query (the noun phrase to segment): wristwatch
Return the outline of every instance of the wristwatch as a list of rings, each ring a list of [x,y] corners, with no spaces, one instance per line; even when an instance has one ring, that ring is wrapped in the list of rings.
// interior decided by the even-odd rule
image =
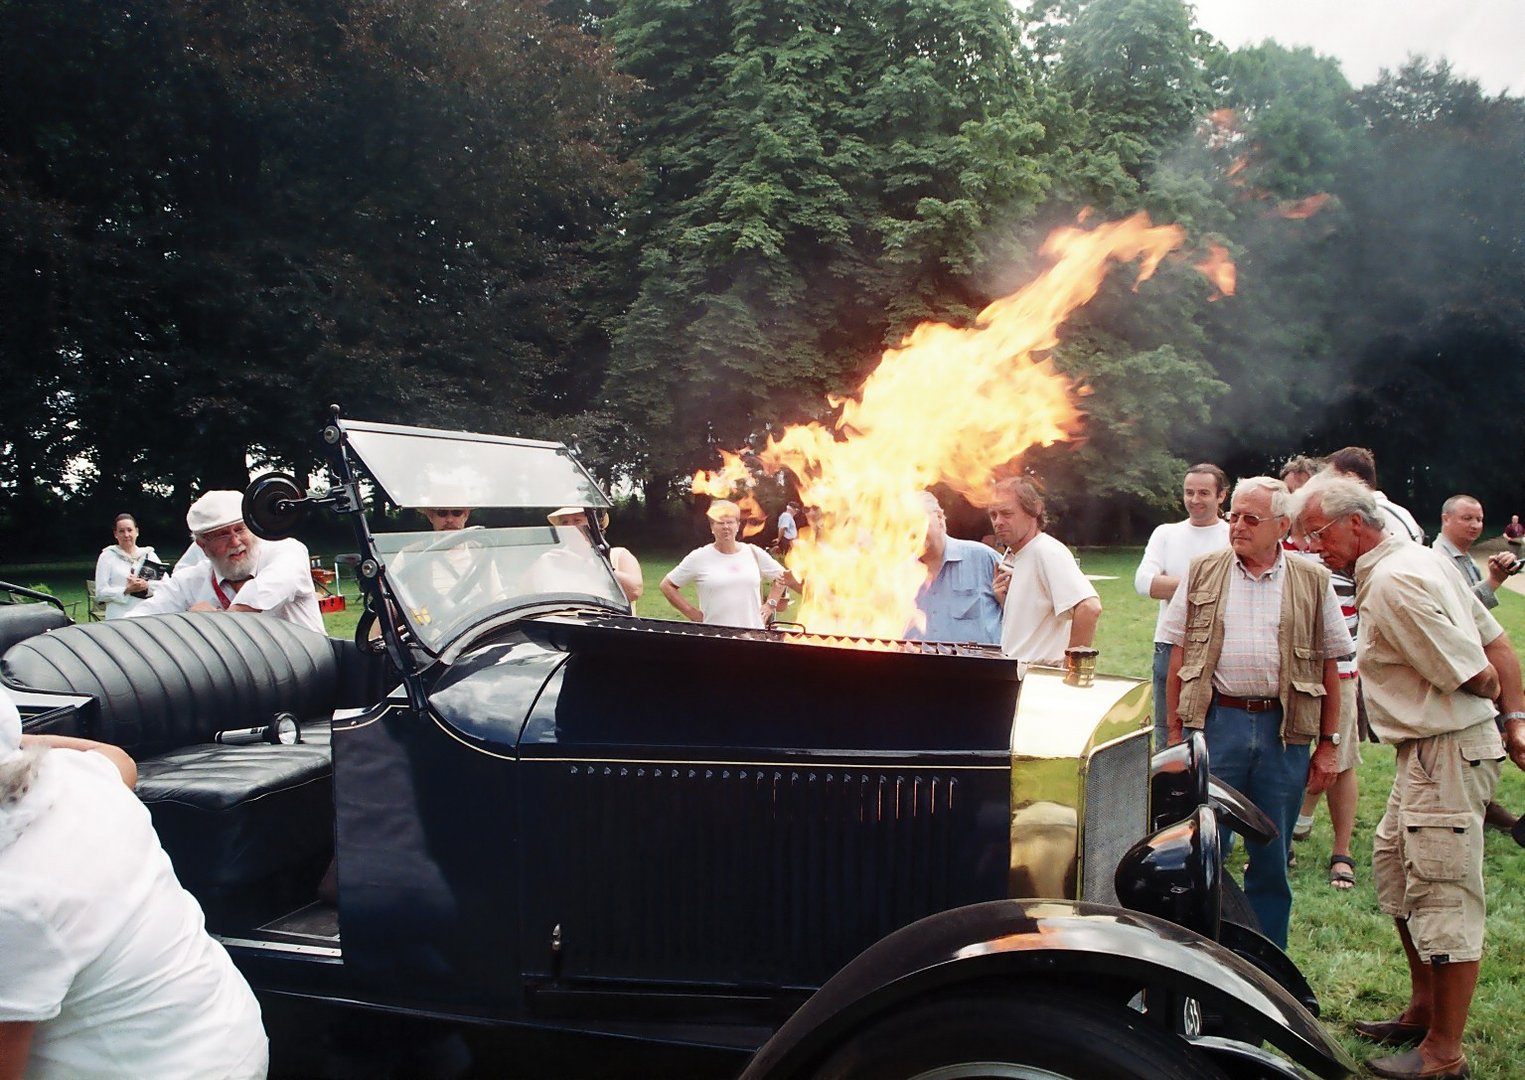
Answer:
[[[1342,737],[1340,732],[1335,732],[1327,734],[1321,733],[1319,737],[1320,741],[1327,741],[1337,747],[1341,745]]]

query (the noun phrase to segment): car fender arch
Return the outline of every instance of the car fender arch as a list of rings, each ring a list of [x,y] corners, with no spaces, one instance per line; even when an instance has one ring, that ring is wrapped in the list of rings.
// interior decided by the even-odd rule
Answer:
[[[753,1056],[741,1080],[784,1080],[805,1075],[822,1053],[857,1029],[928,993],[951,991],[976,982],[1081,979],[1098,988],[1162,987],[1197,999],[1232,1018],[1239,1030],[1268,1042],[1320,1077],[1341,1078],[1357,1067],[1347,1054],[1285,989],[1257,968],[1210,940],[1167,921],[1124,909],[1067,900],[1006,900],[981,903],[938,913],[896,931],[867,949],[818,989]]]

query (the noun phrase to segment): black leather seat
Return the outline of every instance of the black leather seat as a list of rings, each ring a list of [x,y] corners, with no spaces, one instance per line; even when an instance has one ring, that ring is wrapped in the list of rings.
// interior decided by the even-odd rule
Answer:
[[[85,719],[88,736],[126,748],[139,763],[138,794],[148,807],[182,882],[191,887],[232,888],[286,868],[321,864],[332,845],[332,769],[326,737],[304,745],[222,745],[211,742],[214,731],[267,725],[277,712],[291,712],[321,737],[335,708],[362,704],[340,690],[357,682],[345,668],[363,662],[354,646],[259,614],[186,613],[68,627],[15,644],[0,659],[0,676],[10,685],[28,689],[90,694],[96,711]],[[379,687],[379,679],[359,679],[366,688]]]
[[[50,604],[40,603],[0,603],[0,654],[4,653],[10,646],[29,637],[72,624],[72,620],[62,611]]]

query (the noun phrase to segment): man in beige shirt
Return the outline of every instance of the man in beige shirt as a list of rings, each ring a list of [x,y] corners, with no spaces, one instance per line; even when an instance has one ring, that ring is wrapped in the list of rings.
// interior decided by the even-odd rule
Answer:
[[[1396,773],[1392,793],[1374,840],[1373,879],[1381,909],[1394,917],[1411,975],[1411,999],[1397,1019],[1356,1023],[1358,1033],[1384,1045],[1419,1044],[1410,1050],[1366,1062],[1375,1075],[1393,1078],[1463,1077],[1468,1073],[1461,1041],[1479,969],[1483,939],[1482,825],[1505,752],[1525,769],[1525,698],[1517,656],[1501,627],[1434,550],[1384,533],[1386,520],[1370,489],[1346,478],[1320,476],[1299,491],[1293,514],[1305,543],[1331,567],[1354,572],[1360,621],[1357,652],[1370,723],[1382,740],[1396,747]],[[1495,721],[1495,698],[1502,707],[1503,741]]]

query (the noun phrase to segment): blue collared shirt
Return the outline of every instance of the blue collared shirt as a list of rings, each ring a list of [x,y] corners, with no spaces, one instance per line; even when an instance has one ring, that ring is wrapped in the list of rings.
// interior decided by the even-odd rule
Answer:
[[[923,584],[917,595],[916,606],[926,618],[925,630],[910,627],[905,634],[908,640],[967,642],[1000,644],[1002,610],[994,595],[993,577],[1000,558],[993,549],[981,543],[949,537],[946,541],[943,563],[934,579]]]

